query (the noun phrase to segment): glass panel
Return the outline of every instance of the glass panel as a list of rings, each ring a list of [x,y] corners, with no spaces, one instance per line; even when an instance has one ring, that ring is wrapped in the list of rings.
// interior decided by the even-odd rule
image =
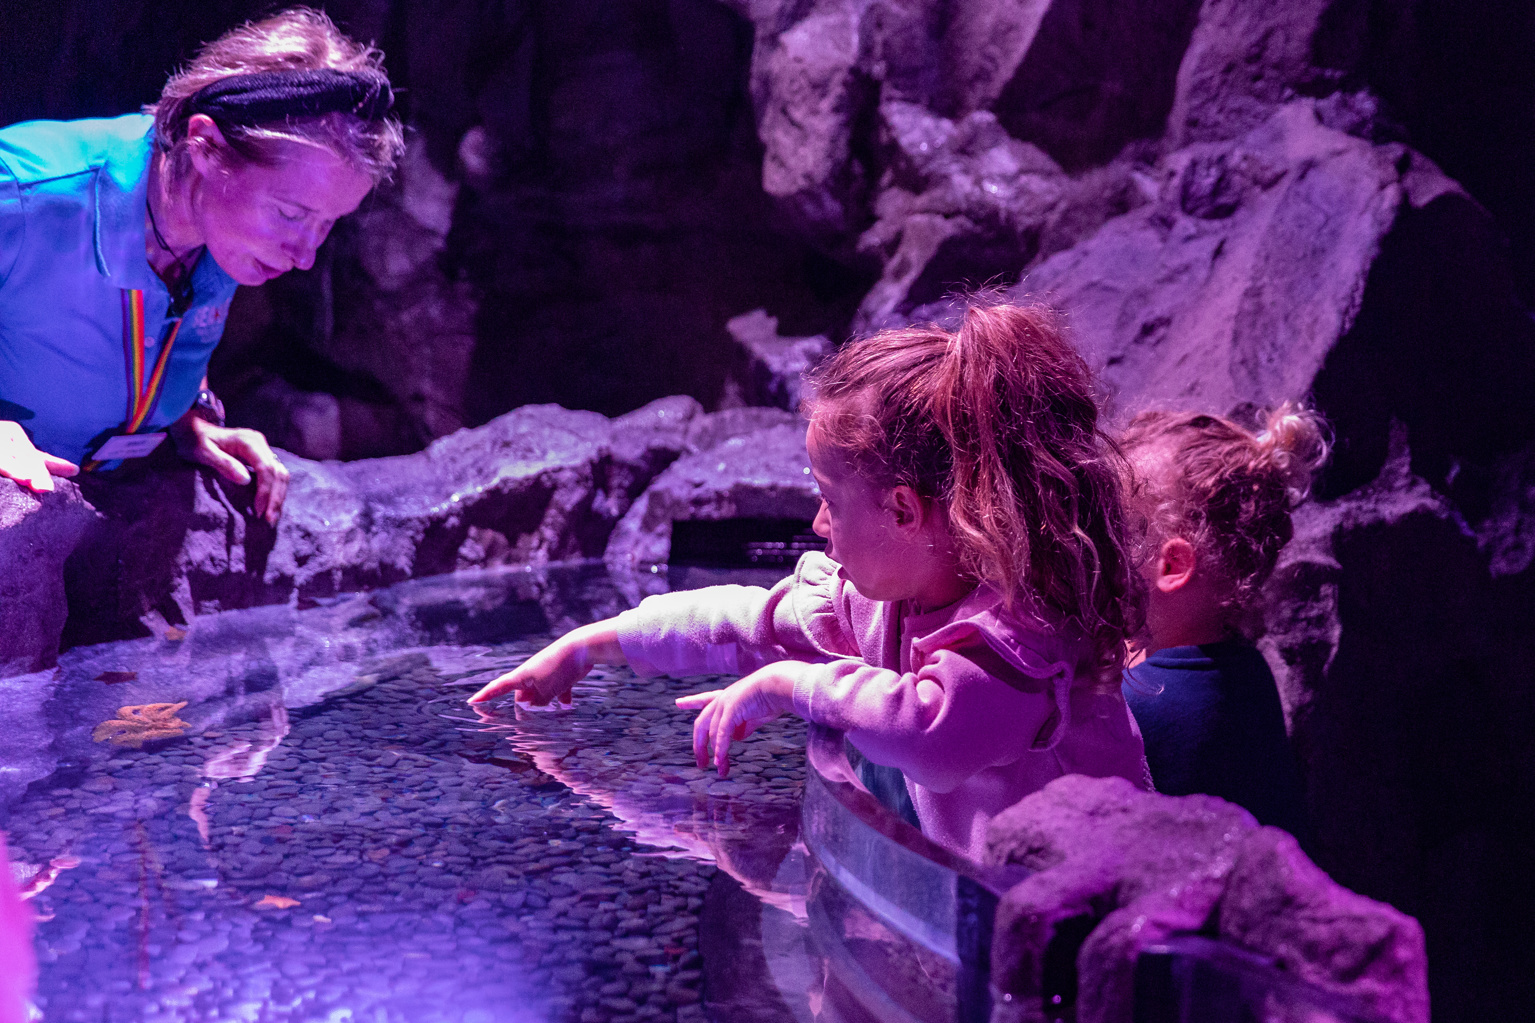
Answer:
[[[811,928],[837,986],[828,985],[828,997],[835,1005],[839,994],[876,1019],[939,1021],[985,1019],[990,1011],[988,991],[990,928],[998,894],[1026,876],[1021,870],[1002,871],[977,865],[933,843],[886,808],[862,786],[847,757],[840,734],[812,726],[809,735],[802,835],[819,873],[810,888],[809,908]]]

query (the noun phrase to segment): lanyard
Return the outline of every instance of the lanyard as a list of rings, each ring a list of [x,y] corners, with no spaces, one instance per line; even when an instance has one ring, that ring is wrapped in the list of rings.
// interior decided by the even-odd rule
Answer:
[[[164,372],[182,320],[179,315],[168,321],[153,368],[146,381],[146,345],[144,325],[144,292],[137,289],[123,289],[122,294],[123,318],[123,339],[128,381],[128,413],[123,432],[130,434],[136,433],[153,412],[158,403],[164,380]]]

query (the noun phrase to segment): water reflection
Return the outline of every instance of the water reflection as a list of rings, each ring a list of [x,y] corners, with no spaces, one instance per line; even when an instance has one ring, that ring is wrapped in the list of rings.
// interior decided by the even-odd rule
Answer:
[[[259,608],[198,619],[186,632],[68,652],[57,671],[6,682],[47,696],[0,703],[0,729],[26,740],[0,746],[0,771],[13,765],[36,780],[3,810],[15,857],[53,872],[36,894],[42,1002],[48,1020],[230,1019],[529,1021],[663,1020],[742,1019],[811,1019],[817,975],[804,950],[804,877],[796,826],[803,767],[803,726],[785,718],[751,737],[728,781],[693,765],[689,715],[671,705],[677,694],[720,684],[638,680],[622,669],[591,679],[570,709],[540,713],[505,706],[478,718],[461,701],[488,673],[506,670],[544,642],[551,622],[567,626],[616,612],[624,601],[598,571],[484,572],[293,608]]]
[[[269,721],[254,741],[237,741],[213,753],[203,765],[202,774],[206,781],[192,793],[186,814],[195,824],[205,849],[209,847],[211,825],[206,809],[208,801],[221,780],[248,779],[260,772],[270,754],[290,732],[288,709],[278,702],[271,705]],[[205,732],[205,737],[214,738]]]

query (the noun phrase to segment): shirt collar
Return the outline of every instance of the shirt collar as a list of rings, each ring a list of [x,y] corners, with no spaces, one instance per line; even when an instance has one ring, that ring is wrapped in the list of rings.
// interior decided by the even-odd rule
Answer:
[[[110,151],[95,176],[95,257],[98,271],[118,288],[148,290],[164,287],[146,258],[145,223],[150,160],[153,150],[153,128],[145,135]]]

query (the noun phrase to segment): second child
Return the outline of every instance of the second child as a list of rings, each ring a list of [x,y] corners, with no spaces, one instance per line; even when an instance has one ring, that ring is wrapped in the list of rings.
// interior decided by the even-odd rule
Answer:
[[[1322,423],[1314,413],[1285,405],[1268,416],[1257,434],[1224,417],[1192,413],[1148,412],[1134,418],[1121,441],[1140,481],[1131,503],[1147,521],[1148,553],[1142,568],[1150,584],[1143,660],[1126,672],[1124,691],[1145,738],[1152,776],[1159,792],[1171,795],[1210,793],[1245,807],[1263,824],[1281,827],[1305,841],[1307,831],[1302,790],[1274,678],[1260,651],[1246,637],[1259,592],[1292,534],[1291,509],[1304,498],[1327,449]]]
[[[830,542],[825,553],[806,554],[792,576],[771,589],[730,586],[660,595],[615,618],[575,630],[470,698],[476,704],[514,690],[538,703],[562,697],[596,663],[628,663],[641,675],[745,674],[728,688],[678,699],[679,707],[698,710],[693,741],[700,768],[710,760],[726,774],[730,742],[785,711],[840,730],[870,762],[902,771],[924,833],[955,851],[979,857],[990,818],[1065,773],[1120,776],[1150,788],[1141,740],[1118,687],[1127,636],[1134,631],[1133,568],[1123,530],[1123,464],[1100,429],[1090,373],[1043,307],[971,307],[957,332],[929,326],[889,331],[847,344],[815,373],[807,406],[809,463],[823,500],[813,528]]]

